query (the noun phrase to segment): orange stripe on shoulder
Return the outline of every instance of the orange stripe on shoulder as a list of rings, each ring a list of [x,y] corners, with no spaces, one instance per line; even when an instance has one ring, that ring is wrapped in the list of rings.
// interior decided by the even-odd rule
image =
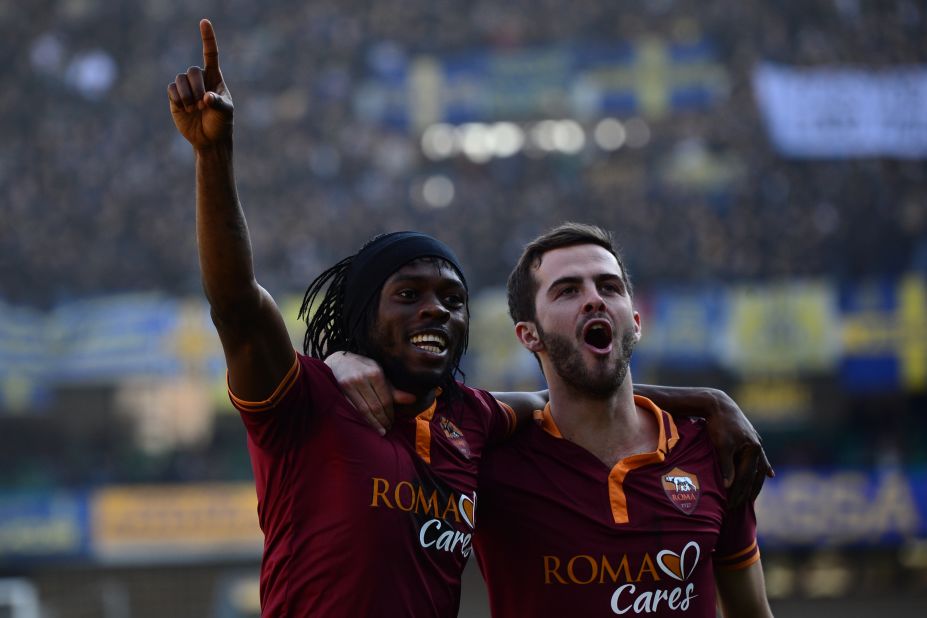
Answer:
[[[248,401],[240,398],[235,395],[228,384],[228,373],[227,376],[227,388],[229,396],[234,406],[241,411],[249,413],[265,411],[273,408],[289,391],[297,381],[301,371],[301,367],[298,355],[294,355],[294,360],[293,364],[284,377],[269,397],[262,401]]]
[[[513,433],[517,425],[517,416],[513,408],[512,408],[507,404],[500,401],[496,400],[504,412],[506,416],[508,423],[509,428],[506,434],[507,436]]]

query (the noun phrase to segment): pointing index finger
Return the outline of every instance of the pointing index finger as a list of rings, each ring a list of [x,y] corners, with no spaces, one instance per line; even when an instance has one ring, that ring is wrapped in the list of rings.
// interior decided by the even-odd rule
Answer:
[[[207,18],[200,21],[200,28],[203,47],[204,69],[219,69],[219,59],[218,48],[216,39],[212,24]]]

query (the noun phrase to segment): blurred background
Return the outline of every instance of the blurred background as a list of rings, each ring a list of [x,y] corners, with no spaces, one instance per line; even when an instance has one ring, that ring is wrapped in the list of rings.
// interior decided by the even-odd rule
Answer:
[[[299,341],[296,302],[313,276],[378,232],[411,228],[437,235],[458,250],[471,281],[473,325],[466,369],[469,384],[500,390],[540,387],[535,361],[517,346],[505,308],[504,281],[524,242],[565,219],[592,222],[613,230],[628,261],[645,330],[633,367],[638,382],[717,386],[734,396],[761,432],[778,477],[768,481],[757,507],[768,592],[777,616],[921,616],[927,592],[927,5],[913,0],[508,0],[352,0],[183,2],[179,0],[0,0],[0,556],[0,616],[14,618],[256,617],[260,537],[243,427],[224,394],[224,365],[201,292],[195,248],[193,157],[170,120],[165,89],[176,73],[202,61],[197,21],[209,16],[216,27],[225,77],[236,102],[237,180],[250,224],[258,279],[276,296]],[[488,616],[482,583],[474,567],[467,571],[461,616]]]

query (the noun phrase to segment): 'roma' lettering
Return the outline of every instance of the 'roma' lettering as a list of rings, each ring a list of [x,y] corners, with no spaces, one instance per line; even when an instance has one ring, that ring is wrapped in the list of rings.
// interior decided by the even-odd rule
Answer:
[[[457,503],[457,494],[450,492],[443,507],[441,499],[437,490],[433,490],[427,494],[421,485],[416,485],[408,481],[401,481],[391,487],[389,480],[378,477],[372,477],[372,494],[370,507],[384,507],[388,509],[395,509],[447,520],[451,518],[458,523],[462,522]]]
[[[545,585],[558,584],[582,585],[625,582],[639,583],[643,578],[656,583],[662,580],[650,554],[644,554],[636,571],[636,575],[632,575],[632,570],[628,555],[624,553],[614,566],[607,556],[578,555],[570,557],[564,566],[559,556],[543,555],[544,581]]]

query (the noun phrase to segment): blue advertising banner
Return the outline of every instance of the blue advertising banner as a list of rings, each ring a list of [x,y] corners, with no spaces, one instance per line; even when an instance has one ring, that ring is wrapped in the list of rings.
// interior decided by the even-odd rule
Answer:
[[[720,288],[694,288],[690,289],[664,288],[646,297],[648,313],[644,325],[644,334],[638,347],[647,354],[649,359],[657,359],[661,365],[681,369],[710,367],[719,364],[723,339],[717,335],[724,330],[728,319],[725,290]]]
[[[74,492],[54,492],[4,495],[0,495],[0,564],[18,562],[25,560],[79,559],[87,557],[89,546],[88,502],[86,494]]]
[[[760,544],[767,547],[815,546],[896,546],[906,539],[927,536],[927,470],[888,469],[884,470],[828,470],[794,469],[777,471],[777,478],[767,480],[756,504]]]
[[[166,343],[179,318],[178,302],[155,295],[140,294],[96,299],[60,306],[51,316],[53,348],[56,352],[51,378],[57,381],[90,382],[129,376],[166,376],[178,374],[180,367],[178,357]]]
[[[36,561],[81,561],[138,563],[203,560],[259,555],[261,546],[254,491],[251,483],[215,483],[101,488],[93,492],[56,492],[0,495],[0,565]],[[768,479],[756,503],[759,540],[763,550],[811,547],[894,547],[908,540],[927,536],[927,468],[869,470],[797,468],[778,470],[776,479]]]
[[[393,64],[388,76],[374,71],[355,96],[355,110],[360,116],[399,129],[420,129],[434,122],[462,123],[568,117],[593,118],[608,115],[639,115],[659,117],[676,110],[709,108],[728,93],[729,78],[710,44],[703,40],[684,43],[667,42],[657,37],[643,37],[631,42],[589,43],[488,51],[469,51],[443,57],[422,57]]]
[[[0,410],[19,412],[40,407],[48,395],[47,382],[48,369],[52,355],[48,343],[47,316],[38,311],[25,308],[15,307],[0,303]]]
[[[885,279],[845,285],[840,289],[840,308],[842,315],[842,332],[843,352],[840,369],[843,387],[854,392],[880,392],[900,390],[921,391],[927,389],[927,283],[920,277],[909,275],[897,281]]]

